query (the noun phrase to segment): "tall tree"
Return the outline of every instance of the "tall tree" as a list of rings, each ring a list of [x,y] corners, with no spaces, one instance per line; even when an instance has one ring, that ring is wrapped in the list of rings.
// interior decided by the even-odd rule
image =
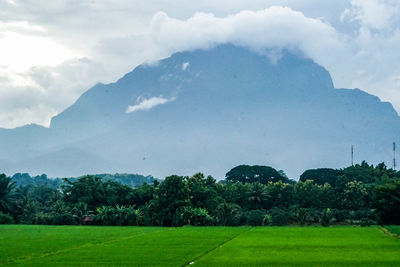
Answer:
[[[400,180],[396,180],[389,183],[377,186],[375,190],[374,204],[377,210],[378,215],[382,223],[387,224],[400,224]]]
[[[180,208],[190,205],[189,194],[189,190],[187,185],[185,182],[185,177],[174,175],[165,178],[165,180],[157,187],[155,195],[154,204],[158,213],[160,224],[166,226],[176,225],[178,217],[177,210]]]
[[[12,178],[8,177],[4,174],[0,174],[0,211],[5,213],[11,210],[11,206],[13,199],[14,195],[13,192],[16,186],[16,185],[13,181],[12,183]]]
[[[226,180],[229,181],[247,183],[251,183],[258,182],[264,184],[271,182],[276,182],[281,181],[285,182],[289,179],[283,176],[275,169],[271,167],[265,166],[260,166],[256,165],[254,166],[244,165],[240,165],[230,170],[226,175]]]

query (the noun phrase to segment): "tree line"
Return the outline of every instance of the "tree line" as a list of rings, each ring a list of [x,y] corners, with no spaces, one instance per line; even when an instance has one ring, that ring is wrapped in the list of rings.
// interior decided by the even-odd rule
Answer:
[[[68,225],[128,225],[173,226],[191,225],[200,226],[222,225],[226,226],[249,225],[306,225],[355,224],[360,225],[383,224],[400,224],[400,172],[388,168],[382,163],[375,166],[364,163],[342,169],[319,168],[305,171],[297,182],[288,178],[283,171],[278,171],[271,167],[240,165],[230,170],[226,175],[224,180],[218,181],[212,177],[199,173],[189,176],[170,175],[161,181],[156,179],[135,187],[110,179],[89,175],[74,179],[64,179],[56,188],[50,178],[40,176],[41,183],[20,185],[12,178],[0,174],[0,223]]]

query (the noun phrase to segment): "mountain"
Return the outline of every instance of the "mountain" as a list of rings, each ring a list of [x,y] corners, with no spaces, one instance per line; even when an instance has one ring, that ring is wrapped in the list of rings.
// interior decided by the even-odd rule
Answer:
[[[315,167],[344,167],[350,164],[350,146],[354,143],[356,163],[365,160],[372,163],[385,162],[390,166],[391,158],[391,142],[400,141],[400,118],[390,103],[381,102],[379,98],[357,89],[335,89],[329,72],[321,66],[297,53],[282,51],[278,57],[272,57],[269,51],[255,52],[249,49],[227,44],[207,50],[199,50],[177,53],[154,64],[142,64],[113,84],[98,84],[84,93],[74,104],[52,119],[50,129],[30,124],[16,129],[0,131],[0,149],[7,152],[0,155],[0,166],[8,173],[18,172],[45,173],[51,176],[77,176],[87,173],[131,172],[149,174],[159,178],[173,173],[190,175],[200,170],[221,179],[228,170],[239,164],[270,165],[286,171],[295,180],[303,170]]]

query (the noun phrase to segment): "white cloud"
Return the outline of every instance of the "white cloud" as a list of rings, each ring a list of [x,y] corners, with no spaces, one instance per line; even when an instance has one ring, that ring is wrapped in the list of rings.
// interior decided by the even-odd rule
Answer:
[[[46,36],[46,29],[39,25],[34,25],[26,21],[14,21],[8,22],[0,21],[0,51],[1,65],[6,67],[11,71],[24,71],[31,67],[36,66],[56,65],[74,57],[78,57],[80,55],[74,52],[53,40],[50,36]]]
[[[344,11],[341,16],[342,20],[348,19],[351,21],[357,21],[363,26],[369,27],[375,29],[383,29],[389,27],[391,23],[393,17],[399,14],[400,8],[400,2],[396,0],[394,1],[372,0],[350,0],[352,7]]]
[[[130,113],[141,110],[149,110],[154,107],[160,105],[165,104],[173,101],[177,98],[173,97],[168,99],[169,98],[165,98],[161,95],[158,97],[152,97],[148,99],[144,98],[138,98],[137,102],[139,103],[137,104],[132,106],[128,106],[126,110],[126,113]]]
[[[165,1],[146,1],[132,0],[110,1],[72,0],[68,2],[57,0],[0,0],[0,58],[0,127],[13,127],[32,122],[48,125],[50,117],[73,103],[82,92],[97,82],[112,82],[145,61],[156,61],[178,51],[208,48],[227,41],[260,51],[265,47],[282,47],[299,51],[310,57],[330,71],[336,87],[357,87],[379,96],[384,100],[390,100],[400,110],[399,66],[400,24],[399,0],[278,0],[196,1],[177,0]],[[76,58],[89,58],[86,63]],[[270,7],[280,5],[291,7]]]
[[[72,103],[88,88],[94,85],[104,74],[104,70],[101,65],[93,62],[87,59],[74,59],[55,66],[33,67],[23,72],[11,72],[7,69],[0,67],[0,117],[1,127],[10,128],[23,125],[29,123],[36,123],[45,126],[49,126],[51,117],[57,114]]]
[[[190,63],[191,62],[184,62],[182,65],[182,70],[184,71],[189,67]]]

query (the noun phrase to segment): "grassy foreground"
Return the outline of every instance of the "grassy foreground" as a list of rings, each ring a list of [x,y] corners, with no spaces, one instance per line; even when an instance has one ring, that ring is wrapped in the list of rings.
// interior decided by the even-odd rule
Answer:
[[[128,266],[136,265],[159,266],[183,266],[190,263],[195,266],[230,266],[234,265],[285,266],[289,265],[318,266],[400,266],[400,240],[392,235],[386,235],[377,227],[270,227],[193,227],[171,228],[143,227],[97,227],[2,225],[0,229],[0,266],[20,265],[25,266]],[[400,232],[400,227],[388,227],[391,232]]]

